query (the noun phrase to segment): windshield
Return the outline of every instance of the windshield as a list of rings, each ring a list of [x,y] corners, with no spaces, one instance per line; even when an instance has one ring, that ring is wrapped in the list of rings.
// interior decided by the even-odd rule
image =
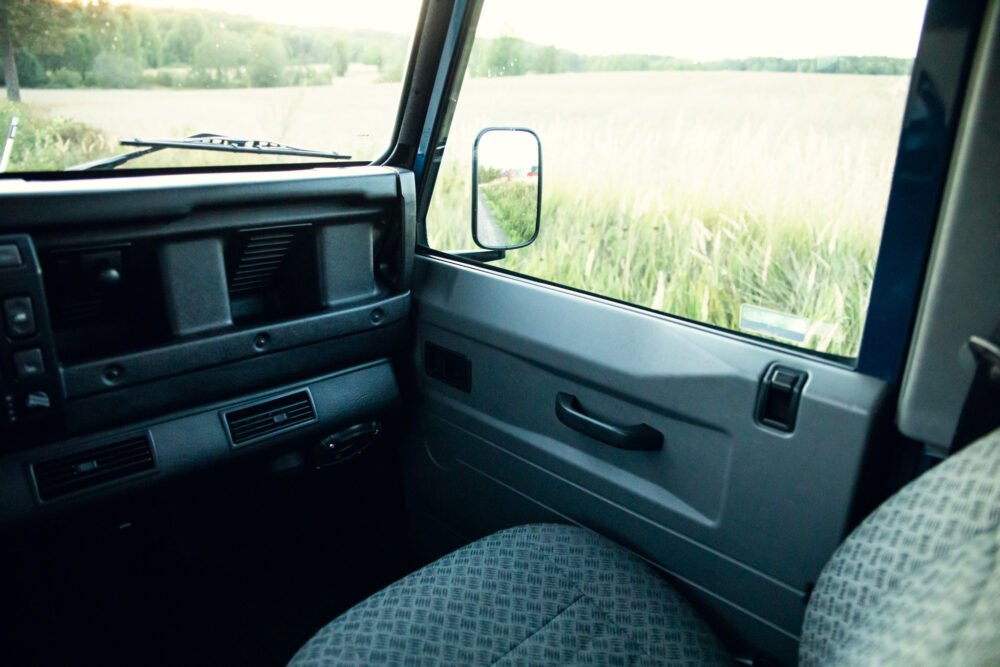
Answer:
[[[0,78],[6,94],[0,102],[0,146],[5,174],[87,168],[171,168],[377,159],[390,145],[410,45],[420,7],[419,0],[117,0],[104,1],[6,0],[0,4]],[[217,141],[190,141],[208,135],[222,138]],[[127,160],[110,159],[132,153]]]

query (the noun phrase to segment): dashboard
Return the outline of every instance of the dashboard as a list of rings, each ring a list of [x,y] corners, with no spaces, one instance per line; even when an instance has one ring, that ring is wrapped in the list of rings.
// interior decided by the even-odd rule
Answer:
[[[415,227],[415,198],[412,172],[392,168],[350,167],[295,171],[124,177],[82,180],[0,180],[0,301],[4,308],[0,340],[0,523],[162,478],[297,437],[372,422],[398,401],[398,386],[388,359],[406,346]]]

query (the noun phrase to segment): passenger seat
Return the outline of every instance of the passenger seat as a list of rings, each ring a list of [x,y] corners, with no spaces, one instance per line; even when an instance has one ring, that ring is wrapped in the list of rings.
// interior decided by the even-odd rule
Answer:
[[[292,667],[344,665],[479,665],[502,664],[559,665],[724,665],[733,661],[702,619],[645,561],[592,531],[566,525],[534,524],[505,530],[472,543],[406,577],[365,600],[320,630],[291,660]],[[837,550],[821,574],[806,611],[799,656],[801,665],[1000,665],[1000,429],[958,453],[903,488],[866,519]]]

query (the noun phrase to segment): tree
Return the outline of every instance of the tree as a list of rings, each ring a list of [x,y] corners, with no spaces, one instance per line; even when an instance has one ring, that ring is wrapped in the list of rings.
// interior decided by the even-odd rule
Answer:
[[[331,66],[333,75],[340,77],[345,75],[350,62],[347,44],[341,39],[336,39],[331,46]]]
[[[22,50],[31,52],[36,55],[60,51],[63,43],[63,34],[68,26],[69,6],[55,0],[0,0],[0,53],[2,53],[4,78],[8,99],[14,102],[20,102],[20,84],[16,56]]]
[[[525,66],[521,55],[524,42],[516,37],[505,35],[493,40],[486,58],[487,76],[516,76],[525,73]]]
[[[534,68],[536,72],[543,74],[550,74],[557,73],[561,71],[559,52],[557,48],[553,46],[547,46],[539,52]]]
[[[178,19],[168,35],[165,53],[165,60],[171,64],[191,64],[193,60],[194,50],[201,41],[206,31],[201,16],[194,14],[185,14]]]
[[[142,78],[142,70],[141,63],[136,59],[115,51],[100,53],[94,60],[93,69],[94,80],[97,86],[104,88],[135,88],[140,85]]]
[[[159,30],[148,11],[134,14],[134,20],[140,36],[140,48],[144,66],[156,68],[161,66],[163,58],[163,45]]]
[[[225,86],[229,83],[230,74],[246,63],[248,56],[248,51],[246,43],[239,40],[237,36],[224,31],[217,31],[206,35],[194,50],[194,58],[193,67],[196,74],[196,78],[210,85]]]
[[[287,61],[287,56],[283,42],[279,38],[263,33],[258,33],[251,42],[250,55],[248,70],[251,85],[255,87],[273,87],[282,85],[284,81],[284,72]]]

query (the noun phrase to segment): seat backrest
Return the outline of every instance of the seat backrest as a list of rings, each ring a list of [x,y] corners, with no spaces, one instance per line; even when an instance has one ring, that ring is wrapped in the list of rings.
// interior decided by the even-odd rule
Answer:
[[[951,457],[906,486],[879,507],[842,544],[821,573],[806,611],[800,648],[800,665],[1000,665],[1000,433],[998,429]]]

